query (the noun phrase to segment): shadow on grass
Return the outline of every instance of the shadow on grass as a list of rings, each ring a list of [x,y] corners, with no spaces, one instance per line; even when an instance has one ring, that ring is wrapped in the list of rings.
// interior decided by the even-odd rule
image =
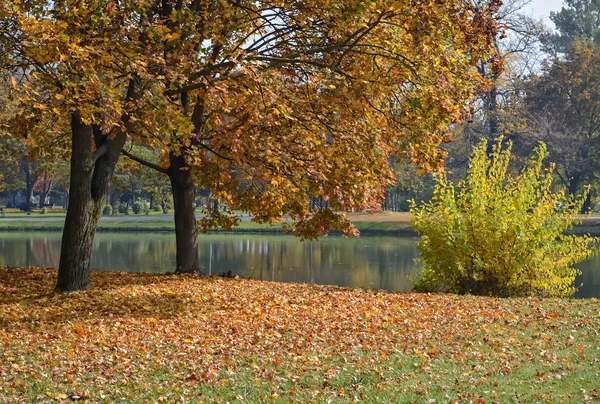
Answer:
[[[0,328],[7,330],[22,327],[36,327],[41,324],[50,324],[59,325],[64,323],[107,319],[116,320],[120,318],[137,319],[151,317],[157,319],[168,319],[181,315],[190,304],[189,296],[170,286],[172,281],[181,281],[182,277],[170,274],[150,275],[146,274],[122,273],[115,277],[115,272],[92,272],[89,291],[63,293],[53,291],[57,274],[56,270],[41,268],[20,268],[0,267]]]

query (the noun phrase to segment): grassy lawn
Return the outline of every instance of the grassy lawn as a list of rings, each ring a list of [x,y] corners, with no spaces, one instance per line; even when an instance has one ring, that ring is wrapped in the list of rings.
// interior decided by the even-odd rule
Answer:
[[[348,216],[359,230],[364,234],[416,235],[410,223],[410,214],[403,212],[383,212],[378,214],[356,213],[349,213]],[[174,231],[174,224],[170,221],[140,219],[136,220],[100,222],[99,231],[147,231],[151,232]],[[24,221],[15,220],[5,221],[0,220],[0,231],[33,230],[42,231],[47,230],[58,231],[62,230],[63,222]],[[588,234],[600,236],[600,216],[583,216],[581,224],[575,225],[572,234]],[[258,224],[244,219],[234,231],[251,232],[281,232],[281,225]],[[20,217],[27,217],[25,213],[7,213],[7,216]],[[45,216],[63,216],[64,213],[50,213]],[[165,216],[160,212],[151,212],[151,216]],[[129,215],[128,218],[145,217],[144,215]],[[41,218],[45,215],[36,214]],[[201,214],[199,208],[196,213]],[[240,215],[244,212],[235,212]],[[123,218],[124,215],[117,215]]]
[[[172,221],[158,220],[154,221],[150,220],[138,221],[121,221],[99,222],[98,231],[113,232],[130,231],[137,232],[141,231],[162,232],[170,232],[174,231],[174,224]],[[0,231],[36,230],[37,231],[62,231],[64,222],[60,221],[46,222],[20,221],[8,221],[2,222],[0,219]],[[281,232],[281,225],[270,226],[269,224],[259,224],[248,221],[242,221],[237,229],[241,231],[255,231],[259,232],[264,231]]]
[[[141,220],[137,221],[101,221],[97,231],[113,232],[132,231],[167,232],[174,231],[174,223],[171,221],[157,220]],[[354,224],[363,233],[399,234],[414,235],[414,231],[408,222],[367,222],[359,221]],[[21,221],[17,220],[3,221],[0,218],[0,231],[16,231],[25,230],[34,231],[62,231],[63,225],[63,221],[44,222],[46,221]],[[273,227],[268,224],[258,224],[247,220],[240,222],[238,227],[233,231],[250,232],[269,232],[278,233],[282,231],[282,224],[275,224]]]
[[[4,217],[11,218],[20,218],[43,217],[64,217],[67,213],[62,209],[55,209],[49,210],[44,214],[41,213],[41,209],[35,209],[28,213],[20,210],[14,209],[8,209],[4,208],[4,215],[0,214],[0,218]]]
[[[94,402],[283,402],[445,402],[590,402],[600,400],[600,304],[599,300],[501,299],[466,296],[395,293],[230,279],[94,272],[90,291],[70,294],[52,294],[56,274],[53,270],[0,268],[0,402],[63,401],[74,394]]]

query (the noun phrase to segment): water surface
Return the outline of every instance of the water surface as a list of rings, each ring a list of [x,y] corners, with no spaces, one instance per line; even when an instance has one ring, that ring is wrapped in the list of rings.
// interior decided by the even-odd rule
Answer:
[[[419,256],[415,244],[417,239],[413,237],[363,237],[359,239],[336,237],[324,237],[318,241],[302,242],[293,236],[248,234],[212,234],[199,236],[199,262],[202,270],[207,274],[218,274],[229,273],[254,279],[285,282],[309,283],[403,291],[411,290],[410,278],[418,273],[421,265],[413,261]],[[95,238],[91,265],[93,269],[141,272],[172,272],[175,266],[175,237],[171,234],[137,233],[98,233]],[[61,234],[52,232],[0,232],[0,265],[57,267],[60,253]],[[577,286],[583,283],[576,297],[600,297],[600,256],[596,256],[589,261],[579,264],[582,274],[576,281]]]

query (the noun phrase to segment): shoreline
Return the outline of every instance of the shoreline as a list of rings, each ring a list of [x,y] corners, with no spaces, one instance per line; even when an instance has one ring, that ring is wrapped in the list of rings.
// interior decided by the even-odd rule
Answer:
[[[175,233],[174,224],[168,221],[160,220],[143,220],[137,221],[130,220],[122,221],[100,222],[97,232],[110,233]],[[361,235],[418,236],[408,221],[356,221],[355,224]],[[0,232],[60,232],[63,228],[63,222],[55,221],[50,222],[34,221],[23,221],[13,220],[4,222],[0,218]],[[219,229],[210,231],[210,233],[255,234],[285,234],[280,225],[273,226],[246,221],[242,221],[239,226],[230,231]],[[600,236],[600,222],[598,223],[584,223],[580,225],[576,225],[566,234]],[[341,232],[331,231],[331,235],[341,235]]]

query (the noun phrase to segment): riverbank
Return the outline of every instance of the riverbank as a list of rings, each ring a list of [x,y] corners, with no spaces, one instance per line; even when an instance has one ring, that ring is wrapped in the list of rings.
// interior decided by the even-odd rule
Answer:
[[[361,233],[368,235],[406,235],[411,236],[416,235],[410,223],[410,216],[405,213],[382,213],[380,214],[350,214],[349,216]],[[174,232],[174,224],[171,216],[111,216],[100,221],[98,228],[98,232]],[[0,231],[62,231],[64,222],[60,217],[56,218],[37,217],[33,216],[23,217],[19,216],[0,219]],[[260,224],[252,222],[249,216],[243,216],[238,227],[233,229],[233,233],[270,233],[279,234],[283,232],[281,224],[276,224],[272,226],[268,224]],[[227,232],[222,230],[216,230],[220,232]]]
[[[410,217],[409,213],[391,212],[385,212],[377,214],[350,214],[348,215],[362,235],[386,235],[417,236],[410,223]],[[145,216],[127,216],[123,215],[101,220],[98,228],[98,232],[174,232],[174,225],[172,217],[163,215]],[[10,217],[6,219],[0,219],[0,231],[63,231],[63,221],[60,216],[49,218],[41,216],[29,216],[27,217]],[[238,227],[233,229],[233,233],[266,233],[279,234],[283,232],[281,224],[276,224],[272,226],[268,224],[260,224],[252,222],[249,216],[244,216]],[[578,235],[589,234],[593,236],[600,236],[600,216],[586,216],[581,219],[581,223],[576,225],[570,233]],[[221,230],[215,232],[227,232]]]
[[[93,272],[90,291],[68,294],[51,293],[57,275],[54,270],[0,268],[0,402],[64,401],[83,397],[93,402],[163,402],[186,401],[227,402],[294,402],[322,401],[351,402],[358,400],[370,402],[476,402],[590,402],[600,399],[598,333],[600,321],[600,300],[500,299],[468,296],[392,293],[341,288],[232,279]]]

